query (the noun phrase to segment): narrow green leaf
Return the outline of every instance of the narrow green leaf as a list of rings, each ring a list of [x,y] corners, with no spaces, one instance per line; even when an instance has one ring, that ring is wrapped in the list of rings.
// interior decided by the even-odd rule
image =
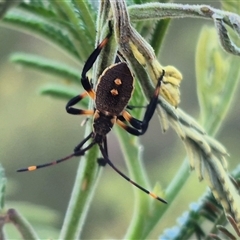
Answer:
[[[74,29],[74,33],[76,44],[75,44],[81,58],[85,60],[89,55],[94,45],[94,39],[88,35],[88,30],[86,25],[85,27],[82,17],[74,11],[76,11],[72,5],[70,1],[64,1],[52,0],[51,2],[54,7],[61,13],[63,13],[60,15],[64,15],[65,21],[71,23],[71,29]]]
[[[60,85],[48,85],[50,84],[43,86],[39,91],[41,95],[44,95],[65,100],[69,100],[74,97],[78,95],[80,93],[72,89],[66,88],[66,86]]]
[[[32,2],[26,3],[28,2],[22,2],[18,7],[18,8],[23,10],[31,14],[35,14],[33,15],[45,18],[56,18],[57,16],[55,12],[54,13],[52,6],[51,8],[51,4],[46,2],[46,4],[39,4]]]
[[[7,12],[9,10],[13,7],[21,3],[22,0],[8,1],[10,0],[3,0],[1,1],[0,2],[0,19],[2,19]]]
[[[63,30],[68,32],[74,40],[72,42],[78,51],[81,58],[85,58],[84,51],[86,50],[80,46],[81,39],[79,39],[78,27],[77,27],[71,22],[66,14],[66,9],[61,9],[65,7],[61,5],[60,6],[53,1],[49,2],[48,1],[42,2],[31,1],[27,3],[24,2],[20,5],[18,9],[21,9],[26,14],[30,15],[35,18],[37,17],[42,19],[45,22],[51,22],[52,25],[57,26]],[[81,30],[83,33],[89,30],[86,28]],[[89,39],[92,41],[92,46],[93,44],[93,38]]]
[[[31,17],[27,18],[26,16],[21,13],[17,12],[13,12],[9,13],[4,17],[3,22],[10,24],[11,24],[16,27],[20,27],[26,29],[26,30],[36,34],[39,36],[42,36],[45,40],[49,40],[59,46],[60,48],[65,50],[66,52],[79,59],[79,55],[78,53],[67,34],[67,32],[62,31],[61,27],[55,26],[54,26],[50,23],[45,22],[42,20],[37,18],[35,19]]]
[[[77,90],[75,90],[71,89],[73,88],[67,88],[66,86],[62,85],[58,85],[54,84],[56,85],[46,85],[42,87],[39,91],[41,95],[48,96],[54,98],[60,99],[68,101],[72,98],[80,94],[79,93]],[[88,106],[89,99],[87,98],[82,100],[80,106],[84,107],[82,108],[87,108]]]
[[[77,69],[67,65],[63,63],[58,62],[54,60],[50,60],[47,58],[36,55],[23,53],[13,53],[15,54],[11,55],[10,60],[11,61],[18,64],[41,71],[45,73],[49,73],[72,82],[80,83],[80,70],[78,71]]]
[[[73,0],[72,1],[73,7],[75,8],[75,12],[78,16],[83,22],[84,24],[84,28],[89,36],[90,39],[93,40],[95,38],[96,32],[95,26],[96,16],[95,12],[92,6],[88,0],[83,1]]]

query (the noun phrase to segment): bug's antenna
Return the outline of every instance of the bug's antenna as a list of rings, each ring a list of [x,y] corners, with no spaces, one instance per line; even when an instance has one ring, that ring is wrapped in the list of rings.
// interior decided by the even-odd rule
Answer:
[[[101,152],[104,158],[104,159],[108,165],[112,167],[113,171],[114,170],[126,180],[128,181],[136,187],[138,188],[147,194],[148,194],[153,197],[153,198],[158,200],[162,202],[167,204],[167,202],[163,199],[159,197],[155,194],[154,193],[149,191],[141,186],[135,182],[133,181],[123,173],[117,168],[115,166],[108,157],[102,145],[100,144],[98,144]]]

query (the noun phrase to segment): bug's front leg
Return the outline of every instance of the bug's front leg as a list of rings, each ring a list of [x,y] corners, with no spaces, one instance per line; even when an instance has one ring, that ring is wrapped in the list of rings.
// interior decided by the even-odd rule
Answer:
[[[78,115],[92,115],[94,114],[94,110],[85,110],[72,107],[73,106],[75,105],[88,95],[88,93],[86,92],[82,93],[84,94],[78,95],[70,100],[67,104],[66,106],[66,110],[69,114]]]

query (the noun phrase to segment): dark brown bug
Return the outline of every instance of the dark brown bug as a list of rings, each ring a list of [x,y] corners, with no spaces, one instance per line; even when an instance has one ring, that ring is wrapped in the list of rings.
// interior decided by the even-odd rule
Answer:
[[[76,146],[73,153],[65,157],[50,163],[35,166],[31,166],[27,168],[19,169],[18,172],[31,171],[41,168],[57,164],[76,156],[81,156],[94,145],[98,145],[102,154],[103,158],[99,159],[98,161],[100,165],[110,165],[117,173],[137,187],[154,198],[166,203],[166,201],[142,187],[130,179],[113,165],[108,156],[107,143],[107,135],[111,130],[115,123],[131,134],[139,136],[145,133],[148,127],[149,122],[153,115],[157,105],[161,82],[165,72],[163,71],[158,81],[152,98],[146,109],[146,111],[142,121],[132,117],[126,109],[128,103],[131,97],[134,87],[133,88],[134,79],[127,63],[121,62],[114,64],[105,69],[97,81],[96,92],[94,91],[86,74],[92,67],[102,49],[107,43],[112,33],[111,29],[110,32],[107,36],[96,48],[89,57],[84,66],[81,76],[81,81],[85,91],[84,93],[73,98],[66,104],[66,110],[69,114],[78,115],[93,115],[93,129],[91,133]],[[85,110],[72,107],[89,95],[93,100],[95,104],[94,110]],[[85,147],[83,147],[89,139],[91,139],[91,143]],[[126,121],[131,124],[127,126]]]

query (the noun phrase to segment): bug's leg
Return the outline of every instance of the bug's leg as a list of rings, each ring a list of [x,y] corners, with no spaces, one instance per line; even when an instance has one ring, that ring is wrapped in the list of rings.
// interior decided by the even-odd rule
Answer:
[[[104,145],[100,144],[98,144],[101,152],[106,163],[115,171],[126,180],[128,181],[136,187],[138,188],[147,194],[148,194],[155,199],[156,199],[164,203],[168,203],[166,201],[158,196],[152,192],[149,191],[138,184],[130,179],[130,178],[123,173],[116,167],[115,166],[111,161],[108,156],[106,152],[105,142]]]
[[[93,100],[95,97],[95,93],[94,93],[90,82],[87,76],[86,77],[87,72],[91,69],[93,65],[100,53],[102,49],[107,43],[112,34],[112,28],[110,24],[109,27],[110,30],[107,36],[103,40],[91,54],[87,60],[83,68],[81,76],[81,80],[83,87],[88,93],[91,97]]]
[[[74,153],[71,154],[63,158],[56,160],[55,161],[43,164],[30,166],[26,168],[22,168],[17,170],[17,172],[33,171],[41,168],[52,166],[62,162],[70,159],[75,156]]]
[[[99,166],[103,167],[106,166],[107,162],[105,158],[101,157],[103,158],[98,158],[97,161]],[[103,142],[106,155],[108,156],[108,150],[107,143],[107,139],[105,136],[104,142]]]
[[[79,152],[82,147],[92,136],[92,131],[88,136],[79,143],[74,149],[74,153]]]
[[[130,110],[132,110],[138,108],[147,108],[147,106],[137,106],[131,105],[127,105],[127,107],[126,108]]]
[[[133,117],[126,111],[124,111],[122,115],[124,119],[130,123],[135,129],[135,130],[123,123],[120,119],[117,122],[120,126],[130,133],[137,136],[141,135],[145,133],[148,127],[149,122],[151,119],[154,113],[158,103],[158,98],[160,90],[161,82],[164,76],[165,72],[164,69],[162,73],[162,74],[158,80],[153,96],[150,101],[150,102],[147,107],[142,121],[139,120]]]
[[[63,158],[56,160],[52,162],[47,163],[39,165],[35,165],[24,168],[17,170],[17,172],[33,171],[38,169],[55,165],[70,159],[74,157],[75,156],[83,156],[87,150],[89,150],[95,143],[94,141],[85,148],[84,149],[80,149],[85,143],[85,142],[91,138],[92,134],[91,132],[86,138],[82,140],[76,148],[75,148],[73,153]]]
[[[94,110],[84,110],[71,107],[76,104],[81,101],[81,100],[87,96],[88,96],[88,93],[86,92],[82,93],[84,94],[78,95],[70,100],[69,101],[66,106],[66,110],[69,114],[78,115],[92,115],[94,114]],[[95,91],[94,94],[95,96]]]
[[[127,120],[124,119],[124,121],[121,119],[117,119],[116,123],[126,131],[131,134],[137,136],[143,135],[142,134],[140,130],[130,126],[123,122]]]

